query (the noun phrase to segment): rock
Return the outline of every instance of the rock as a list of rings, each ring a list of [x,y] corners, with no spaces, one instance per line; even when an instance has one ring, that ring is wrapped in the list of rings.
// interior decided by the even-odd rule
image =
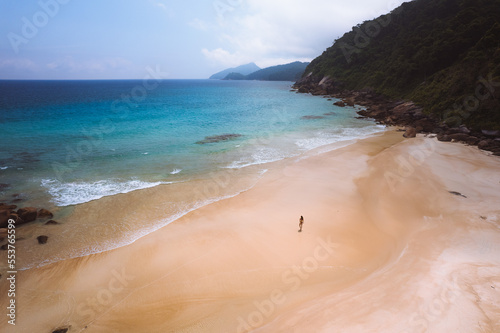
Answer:
[[[432,121],[428,119],[421,119],[412,124],[416,127],[421,127],[423,132],[430,133],[434,132],[434,129],[436,124]]]
[[[7,237],[8,233],[8,229],[6,228],[0,228],[0,238],[4,238]],[[3,239],[1,240],[0,241],[0,242],[4,240]]]
[[[351,107],[353,107],[355,104],[354,100],[351,98],[347,98],[349,99],[344,100],[345,104]]]
[[[316,119],[321,119],[325,118],[322,116],[309,115],[301,117],[301,119],[305,120]]]
[[[1,246],[0,249],[3,250],[7,250],[8,248],[8,244],[5,244]]]
[[[39,244],[46,244],[48,239],[48,236],[42,235],[40,236],[38,236],[37,239]]]
[[[27,208],[22,208],[17,211],[17,214],[24,222],[25,223],[31,222],[36,220],[37,216],[37,209],[34,207],[25,207]]]
[[[0,191],[6,189],[10,187],[10,186],[9,184],[1,183],[0,184]]]
[[[481,133],[487,136],[494,137],[500,137],[500,131],[496,130],[497,131],[491,130],[482,130]]]
[[[454,195],[459,196],[466,198],[467,198],[466,196],[458,192],[454,191],[449,191],[449,193]]]
[[[344,107],[347,105],[342,101],[338,101],[332,104],[340,107]]]
[[[196,142],[196,144],[200,144],[217,143],[217,142],[230,140],[238,138],[242,136],[241,134],[221,134],[223,135],[209,136],[204,138],[206,139]]]
[[[466,142],[468,143],[466,144],[473,145],[477,145],[480,140],[480,139],[474,136],[469,136],[469,138]]]
[[[444,134],[439,134],[437,137],[438,140],[444,142],[450,142],[452,140],[448,135]]]
[[[25,223],[25,221],[19,217],[20,216],[16,213],[12,213],[9,215],[9,219],[13,219],[14,220],[16,224],[21,224]]]
[[[466,142],[468,141],[470,137],[468,134],[462,133],[457,133],[455,134],[449,134],[448,137],[452,139],[451,140],[458,142]]]
[[[0,228],[6,228],[8,224],[8,220],[11,213],[7,210],[4,210],[0,211]]]
[[[53,218],[53,214],[49,211],[43,208],[39,210],[37,214],[37,218]]]
[[[492,144],[493,140],[489,139],[485,140],[481,140],[478,144],[478,148],[480,149],[484,149],[483,150],[487,148]]]
[[[460,132],[465,134],[469,134],[472,132],[464,125],[460,125],[459,128]]]
[[[46,222],[45,225],[56,225],[60,223],[54,220],[50,220]]]
[[[4,203],[0,203],[0,210],[9,210],[11,211],[16,209],[18,207],[15,205],[9,205]]]
[[[406,138],[412,138],[416,137],[417,131],[414,127],[408,127],[403,135]]]
[[[64,327],[66,328],[59,328],[55,329],[52,333],[67,333],[69,329],[69,327]]]

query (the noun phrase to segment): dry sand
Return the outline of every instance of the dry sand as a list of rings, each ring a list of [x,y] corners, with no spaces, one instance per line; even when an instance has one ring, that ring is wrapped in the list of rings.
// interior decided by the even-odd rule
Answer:
[[[7,325],[5,314],[0,319],[1,332],[49,332],[58,327],[70,327],[69,332],[101,333],[106,332],[452,332],[500,332],[500,160],[474,148],[421,137],[403,141],[399,132],[387,132],[382,135],[360,141],[347,147],[281,165],[272,169],[251,189],[239,195],[193,211],[175,222],[129,245],[111,251],[56,263],[18,273],[18,307],[17,326]],[[7,287],[3,280],[0,290],[2,309],[6,304]],[[297,232],[300,214],[306,218],[302,233]],[[448,191],[458,192],[467,197],[455,195]]]

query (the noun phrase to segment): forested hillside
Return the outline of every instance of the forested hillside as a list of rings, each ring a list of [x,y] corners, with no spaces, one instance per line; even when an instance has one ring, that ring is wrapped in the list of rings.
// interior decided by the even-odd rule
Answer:
[[[319,57],[313,60],[304,73],[304,77],[310,75],[318,80],[326,76],[334,80],[339,89],[359,90],[370,88],[376,92],[392,98],[411,100],[424,107],[425,112],[433,114],[443,121],[464,123],[471,127],[500,129],[500,0],[416,0],[404,4],[392,12],[370,21],[363,22],[339,39]]]

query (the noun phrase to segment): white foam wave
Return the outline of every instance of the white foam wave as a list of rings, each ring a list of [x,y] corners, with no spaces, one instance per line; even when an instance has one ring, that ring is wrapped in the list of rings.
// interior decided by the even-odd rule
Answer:
[[[0,170],[5,170],[9,168],[8,166],[3,166],[5,167],[0,167]]]
[[[168,184],[172,182],[147,182],[135,179],[129,180],[128,181],[113,179],[103,180],[92,182],[72,182],[66,183],[55,180],[45,179],[41,181],[42,186],[46,188],[48,193],[52,196],[52,201],[59,206],[67,206],[79,204],[102,198],[102,197],[114,195],[122,193],[127,193],[136,190],[154,187],[163,184]]]
[[[180,173],[182,170],[183,169],[179,169],[178,168],[174,169],[169,173],[173,175],[176,174]]]
[[[259,165],[263,164],[270,163],[282,160],[286,158],[297,156],[297,154],[293,153],[287,153],[275,148],[261,147],[248,158],[243,158],[238,161],[235,161],[228,166],[223,168],[239,169],[254,165]]]
[[[166,218],[158,221],[148,226],[144,226],[138,229],[130,230],[129,234],[123,234],[120,240],[118,241],[114,239],[107,242],[101,241],[96,245],[91,245],[85,248],[75,249],[69,248],[65,255],[46,258],[42,261],[27,263],[24,266],[18,267],[18,270],[24,270],[41,267],[52,263],[73,258],[83,257],[89,255],[103,252],[128,245],[133,243],[137,240],[152,233],[173,222],[193,211],[216,202],[232,198],[251,189],[257,181],[254,182],[254,183],[243,189],[230,194],[201,201],[197,201],[180,208],[179,211]],[[259,180],[268,170],[266,169],[259,172]],[[129,224],[135,224],[133,220],[131,221],[125,221]],[[55,181],[49,180],[50,183]]]
[[[338,133],[319,133],[315,136],[310,138],[305,138],[296,140],[295,143],[301,150],[310,150],[318,148],[324,146],[340,142],[353,140],[369,136],[375,133],[382,131],[386,127],[381,125],[375,125],[377,126],[372,126],[360,128],[344,128]]]

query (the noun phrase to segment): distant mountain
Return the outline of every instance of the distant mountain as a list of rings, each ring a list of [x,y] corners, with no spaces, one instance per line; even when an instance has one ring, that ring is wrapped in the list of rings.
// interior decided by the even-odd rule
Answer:
[[[301,77],[309,63],[296,61],[292,63],[287,64],[268,67],[264,69],[258,70],[252,73],[245,76],[238,73],[231,72],[223,79],[228,80],[251,80],[274,81],[295,81]]]
[[[238,73],[242,75],[247,75],[257,71],[261,69],[261,68],[256,65],[254,62],[247,64],[243,65],[233,68],[229,68],[219,72],[209,77],[209,79],[223,79],[229,74],[234,73]]]

